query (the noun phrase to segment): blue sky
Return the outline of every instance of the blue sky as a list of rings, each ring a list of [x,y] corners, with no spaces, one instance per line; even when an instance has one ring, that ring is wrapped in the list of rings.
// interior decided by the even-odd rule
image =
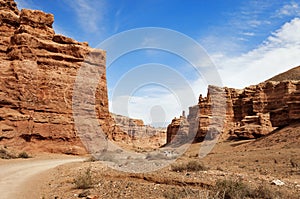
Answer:
[[[151,27],[159,27],[171,29],[188,36],[196,41],[205,49],[218,70],[224,86],[240,88],[261,82],[277,74],[300,64],[300,1],[285,0],[281,1],[271,0],[262,1],[256,0],[191,0],[187,1],[177,0],[61,0],[41,1],[37,0],[16,0],[19,8],[39,9],[56,15],[54,26],[56,33],[65,35],[80,41],[88,41],[91,47],[95,47],[108,38],[120,32],[136,28]],[[111,111],[121,114],[144,119],[146,123],[153,124],[154,120],[151,115],[151,109],[160,110],[155,115],[165,115],[164,121],[157,122],[163,125],[170,122],[173,117],[180,115],[182,110],[188,110],[187,105],[178,102],[177,91],[169,92],[168,85],[151,84],[139,86],[133,91],[126,94],[131,98],[124,98],[124,94],[117,96],[114,91],[123,78],[136,68],[151,63],[157,63],[168,66],[170,70],[174,70],[186,80],[196,96],[191,101],[189,105],[195,104],[200,93],[206,94],[206,82],[201,76],[197,75],[191,65],[177,56],[167,52],[146,49],[129,53],[121,57],[108,67],[107,76]],[[127,100],[128,108],[125,112],[118,108],[121,100]],[[173,78],[162,74],[158,71],[152,72],[162,78]],[[143,77],[152,76],[149,74],[139,74]],[[177,81],[178,89],[181,82]]]

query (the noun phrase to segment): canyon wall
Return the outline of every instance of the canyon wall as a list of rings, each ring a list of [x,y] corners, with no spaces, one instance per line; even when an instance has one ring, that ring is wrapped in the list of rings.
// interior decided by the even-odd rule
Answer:
[[[131,138],[126,140],[126,144],[133,147],[138,148],[157,148],[165,144],[166,142],[166,129],[162,128],[155,128],[149,125],[144,125],[143,121],[139,119],[133,119],[125,116],[114,114],[111,115],[116,123],[117,127],[124,135],[127,135]],[[120,132],[119,135],[121,135]]]
[[[78,137],[77,132],[74,126],[74,121],[72,113],[72,95],[74,83],[78,70],[82,64],[90,65],[100,71],[101,75],[95,96],[96,102],[95,110],[99,119],[99,124],[109,138],[114,139],[113,136],[117,134],[117,128],[108,110],[107,88],[106,84],[105,51],[90,48],[87,43],[81,43],[61,35],[56,35],[52,27],[54,20],[54,16],[40,11],[23,9],[19,11],[14,0],[0,0],[0,86],[0,145],[12,146],[25,150],[30,150],[65,153],[76,154],[87,153]],[[88,61],[84,61],[87,55],[92,55]],[[119,139],[127,139],[125,135]]]
[[[300,81],[292,80],[287,80],[283,81],[269,81],[253,86],[246,87],[245,89],[222,88],[209,85],[207,97],[204,98],[200,95],[198,104],[189,108],[189,114],[187,118],[181,117],[178,119],[174,119],[168,127],[167,135],[169,144],[173,138],[179,138],[179,140],[184,140],[193,135],[195,141],[201,141],[205,138],[212,139],[220,135],[222,139],[247,139],[258,138],[268,134],[278,127],[282,127],[295,122],[299,122],[300,116]],[[183,132],[178,133],[179,123],[184,123],[182,130]],[[184,134],[187,136],[182,136]]]

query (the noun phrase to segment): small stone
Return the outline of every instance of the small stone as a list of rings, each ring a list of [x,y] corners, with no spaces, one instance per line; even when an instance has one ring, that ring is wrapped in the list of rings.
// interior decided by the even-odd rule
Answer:
[[[273,185],[281,186],[285,184],[285,183],[277,179],[278,180],[274,180],[270,183]]]
[[[99,199],[99,196],[95,195],[90,195],[85,198],[87,199]]]

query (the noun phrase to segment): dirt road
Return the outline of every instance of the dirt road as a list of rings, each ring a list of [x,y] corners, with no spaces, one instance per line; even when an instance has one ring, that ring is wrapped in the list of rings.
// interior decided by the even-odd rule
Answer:
[[[0,162],[0,198],[3,199],[13,198],[18,199],[23,199],[34,196],[34,194],[38,191],[35,185],[37,183],[31,183],[34,181],[41,180],[40,174],[48,170],[56,167],[60,165],[72,162],[76,162],[83,161],[85,158],[75,158],[77,157],[69,158],[71,157],[61,158],[61,156],[58,160],[57,158],[51,159],[37,159],[15,160],[4,160]]]

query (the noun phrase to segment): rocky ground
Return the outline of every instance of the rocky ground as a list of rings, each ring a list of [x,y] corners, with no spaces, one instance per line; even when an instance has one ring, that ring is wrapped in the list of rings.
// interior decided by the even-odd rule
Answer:
[[[48,199],[57,198],[173,198],[296,198],[300,198],[300,143],[299,145],[300,128],[296,125],[279,130],[274,134],[262,139],[249,141],[228,141],[217,144],[213,151],[203,158],[199,159],[198,154],[201,143],[193,144],[185,154],[169,166],[154,172],[139,174],[128,173],[122,172],[109,168],[105,162],[95,161],[89,160],[82,163],[76,163],[60,166],[48,173],[40,186],[42,190],[39,197]],[[283,185],[273,185],[273,180],[279,180]]]

